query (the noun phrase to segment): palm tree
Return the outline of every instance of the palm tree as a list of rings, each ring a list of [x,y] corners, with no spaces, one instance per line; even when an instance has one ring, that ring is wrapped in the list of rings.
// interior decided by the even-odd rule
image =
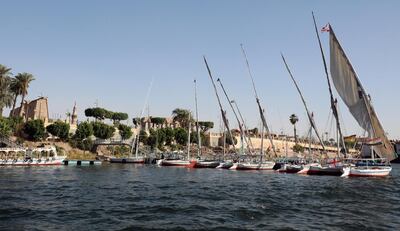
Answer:
[[[20,73],[15,76],[21,87],[21,93],[22,97],[21,102],[20,112],[19,113],[21,117],[23,113],[23,105],[25,98],[25,97],[28,93],[29,83],[36,79],[34,77],[32,74],[27,73],[23,72],[25,73]]]
[[[297,139],[296,130],[296,126],[295,124],[297,123],[299,119],[298,119],[297,115],[293,114],[289,117],[289,119],[291,123],[292,125],[293,123],[294,129],[295,144],[297,145]]]
[[[193,118],[189,110],[177,108],[172,112],[173,120],[174,122],[178,122],[182,128],[186,128],[189,126],[189,122],[192,122],[193,120]]]
[[[65,122],[67,123],[71,123],[71,114],[68,110],[65,115],[66,115],[66,119]]]
[[[12,80],[11,78],[10,89],[10,90],[13,96],[13,101],[12,108],[9,115],[11,117],[14,115],[12,114],[15,109],[16,104],[18,96],[22,94],[22,87],[20,82],[15,78],[13,78]]]
[[[2,117],[3,109],[5,107],[10,107],[12,103],[12,99],[13,97],[11,91],[10,93],[11,72],[11,68],[9,68],[5,66],[0,64],[0,117]]]

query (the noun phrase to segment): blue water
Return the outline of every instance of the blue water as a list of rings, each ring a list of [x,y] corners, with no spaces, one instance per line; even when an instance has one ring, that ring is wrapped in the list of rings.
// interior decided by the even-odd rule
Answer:
[[[70,166],[48,167],[0,167],[0,230],[193,230],[372,230],[400,230],[400,165],[393,165],[392,176],[384,179],[374,178],[345,178],[326,176],[305,176],[267,172],[247,172],[211,169],[192,169],[135,165],[105,164],[101,166],[74,167]]]

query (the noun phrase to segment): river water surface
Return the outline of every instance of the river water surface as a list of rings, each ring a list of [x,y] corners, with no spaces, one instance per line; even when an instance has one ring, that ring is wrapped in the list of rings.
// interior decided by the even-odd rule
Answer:
[[[400,230],[400,165],[393,165],[392,176],[383,179],[373,178],[345,178],[326,176],[305,176],[253,171],[245,172],[214,169],[192,169],[168,167],[159,167],[151,165],[105,164],[101,166],[74,167],[70,166],[48,167],[0,167],[0,230],[193,230],[367,230]]]

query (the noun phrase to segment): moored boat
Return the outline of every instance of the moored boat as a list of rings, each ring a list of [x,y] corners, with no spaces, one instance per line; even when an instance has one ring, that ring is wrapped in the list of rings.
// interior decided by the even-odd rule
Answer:
[[[372,167],[365,166],[361,166],[359,167],[350,167],[350,170],[348,176],[353,177],[384,177],[389,175],[392,169],[392,167],[390,166],[370,166]]]
[[[123,163],[140,164],[144,164],[145,162],[145,157],[128,157],[126,158],[111,158],[109,159],[110,163]]]
[[[352,177],[384,177],[389,175],[392,169],[392,167],[386,162],[382,162],[386,160],[384,159],[360,159],[362,160],[356,163],[357,164],[352,164],[343,168],[341,177],[345,177],[349,176]]]
[[[292,164],[289,164],[285,165],[285,172],[288,173],[297,173],[303,169],[304,165]]]
[[[320,165],[316,166],[310,166],[306,174],[311,175],[327,175],[336,176],[340,176],[342,175],[343,167],[342,165]]]
[[[58,156],[55,146],[49,147],[43,147],[31,149],[27,148],[0,148],[0,152],[4,153],[6,154],[1,155],[0,160],[0,166],[47,166],[62,165],[65,158],[65,156]],[[23,153],[23,156],[20,158],[18,157],[17,153]],[[10,153],[14,153],[14,156],[9,155]]]
[[[167,166],[184,167],[191,167],[197,162],[193,161],[183,160],[177,159],[171,160],[165,159],[163,159],[158,161],[158,165],[163,166]]]
[[[215,167],[218,168],[225,169],[229,169],[234,165],[233,161],[222,161],[224,162],[220,162],[219,166]]]
[[[191,161],[196,163],[193,163],[193,168],[215,168],[219,166],[220,165],[220,161],[212,160],[199,160],[195,161]]]
[[[233,170],[274,170],[275,162],[271,161],[264,161],[266,162],[258,163],[236,163],[230,168],[228,169]]]

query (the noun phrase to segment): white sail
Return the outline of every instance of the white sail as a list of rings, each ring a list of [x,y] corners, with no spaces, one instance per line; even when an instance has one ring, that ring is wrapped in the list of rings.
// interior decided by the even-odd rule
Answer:
[[[382,144],[374,147],[376,154],[383,158],[387,158],[389,161],[395,159],[396,155],[390,142],[386,136],[382,126],[378,119],[376,114],[370,102],[370,98],[366,93],[353,68],[345,53],[335,35],[332,28],[330,26],[330,72],[335,88],[342,99],[349,109],[349,110],[360,126],[368,132],[371,138],[379,138],[382,140]]]

